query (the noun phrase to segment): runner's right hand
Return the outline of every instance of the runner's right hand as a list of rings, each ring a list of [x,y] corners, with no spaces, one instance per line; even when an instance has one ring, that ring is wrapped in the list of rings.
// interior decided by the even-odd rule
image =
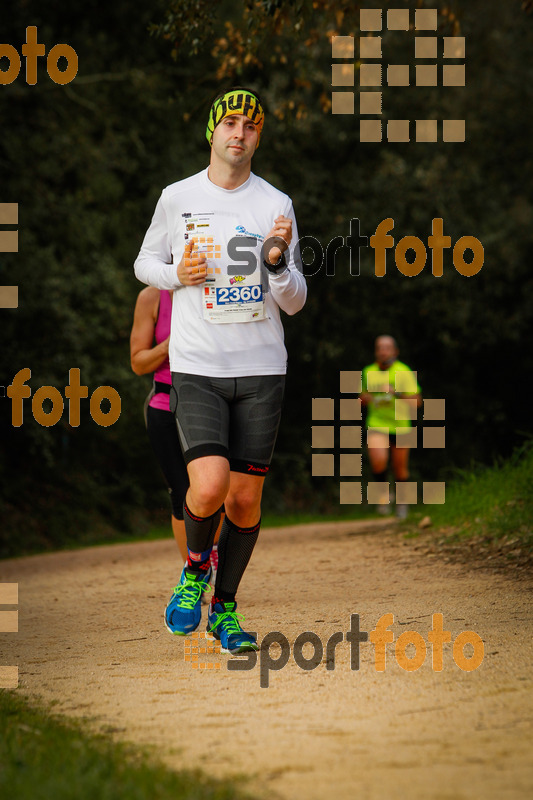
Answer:
[[[177,275],[182,285],[189,286],[194,286],[204,283],[206,279],[206,257],[204,253],[199,253],[196,248],[196,238],[186,244],[183,256],[177,267]]]

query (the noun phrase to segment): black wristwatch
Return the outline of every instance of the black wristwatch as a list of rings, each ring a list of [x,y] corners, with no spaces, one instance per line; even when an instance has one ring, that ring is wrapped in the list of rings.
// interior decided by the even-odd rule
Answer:
[[[279,275],[287,269],[287,265],[284,252],[282,253],[279,260],[275,264],[271,264],[267,259],[263,259],[263,263],[266,269],[272,274]]]

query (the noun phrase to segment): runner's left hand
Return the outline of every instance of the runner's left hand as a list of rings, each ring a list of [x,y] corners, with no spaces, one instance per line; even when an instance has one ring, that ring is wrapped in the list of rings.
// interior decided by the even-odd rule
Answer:
[[[274,239],[273,245],[269,250],[267,258],[270,263],[274,264],[278,262],[282,254],[288,247],[292,239],[292,219],[282,216],[278,216],[274,221],[274,225],[265,240]]]

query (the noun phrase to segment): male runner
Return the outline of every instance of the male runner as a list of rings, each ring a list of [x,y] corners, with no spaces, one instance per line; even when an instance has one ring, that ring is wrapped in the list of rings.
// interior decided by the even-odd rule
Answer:
[[[409,445],[406,436],[411,428],[411,411],[419,407],[422,403],[419,386],[415,375],[408,366],[398,360],[399,350],[395,338],[383,334],[375,340],[375,362],[364,369],[363,374],[361,400],[368,410],[366,422],[368,451],[374,481],[386,483],[387,477],[387,469],[390,451],[392,469],[396,482],[408,480]],[[377,509],[379,514],[387,514],[389,510],[389,499],[388,486],[384,487],[384,492]],[[408,509],[407,504],[396,504],[396,515],[402,519],[406,518]]]
[[[169,356],[172,375],[171,408],[176,409],[179,432],[191,483],[184,504],[188,558],[165,613],[167,628],[182,636],[196,630],[201,620],[201,598],[222,503],[226,513],[219,541],[219,563],[214,593],[208,615],[208,632],[220,641],[222,652],[236,653],[258,648],[254,636],[242,630],[236,610],[236,592],[259,534],[262,487],[271,461],[281,413],[287,359],[279,308],[292,315],[303,307],[306,297],[305,279],[286,252],[293,236],[298,239],[291,199],[251,172],[251,160],[259,143],[265,115],[259,97],[252,91],[236,86],[215,99],[210,112],[206,135],[212,150],[208,169],[167,187],[162,194],[134,267],[139,280],[162,289],[174,290]]]

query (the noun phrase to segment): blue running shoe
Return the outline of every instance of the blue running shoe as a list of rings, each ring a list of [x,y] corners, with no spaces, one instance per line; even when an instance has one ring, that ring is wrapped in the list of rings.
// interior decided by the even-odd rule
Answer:
[[[212,572],[210,567],[205,575],[199,575],[193,572],[188,572],[185,564],[182,571],[179,583],[173,590],[173,594],[166,608],[164,618],[165,624],[170,633],[178,635],[186,635],[196,630],[201,620],[201,601],[202,595],[209,587],[209,580]]]
[[[221,652],[235,655],[240,653],[259,649],[255,635],[242,630],[239,619],[244,620],[243,615],[236,613],[236,602],[217,602],[209,609],[207,631],[212,638],[220,641]]]

